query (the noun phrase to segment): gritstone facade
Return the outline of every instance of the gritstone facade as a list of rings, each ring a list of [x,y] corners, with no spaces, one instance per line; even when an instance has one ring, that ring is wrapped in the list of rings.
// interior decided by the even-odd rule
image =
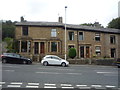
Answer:
[[[59,22],[33,22],[23,21],[16,23],[16,32],[15,36],[18,46],[18,50],[19,54],[30,57],[35,60],[38,61],[40,61],[43,56],[48,55],[56,55],[61,57],[64,58],[65,52],[65,25],[66,24],[62,23],[62,18],[60,17],[58,21]],[[66,35],[67,43],[67,58],[69,58],[68,56],[68,52],[70,48],[75,48],[77,52],[77,54],[76,58],[87,58],[102,57],[116,58],[120,58],[120,30],[116,29],[104,28],[94,27],[78,25],[68,24],[66,25],[67,31]]]

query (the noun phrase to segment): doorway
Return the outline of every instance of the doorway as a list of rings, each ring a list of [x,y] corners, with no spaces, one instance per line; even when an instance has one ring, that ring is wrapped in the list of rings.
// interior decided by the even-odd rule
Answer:
[[[40,42],[40,54],[44,54],[45,53],[45,49],[44,42]]]
[[[89,46],[86,46],[86,58],[90,58],[90,53]]]

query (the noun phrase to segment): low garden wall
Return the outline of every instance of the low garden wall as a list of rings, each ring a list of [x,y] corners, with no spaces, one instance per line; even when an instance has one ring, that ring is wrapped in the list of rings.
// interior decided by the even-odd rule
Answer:
[[[68,60],[70,64],[87,64],[100,65],[115,65],[116,61],[115,59],[66,59]]]
[[[87,64],[100,65],[115,65],[116,61],[116,59],[108,58],[103,58],[99,59],[93,58],[91,59],[67,59],[67,62],[68,60],[70,64]],[[22,55],[32,59],[34,62],[40,62],[45,55],[33,55],[35,56],[29,55],[23,55],[22,53]],[[61,56],[60,56],[58,57],[63,57]]]

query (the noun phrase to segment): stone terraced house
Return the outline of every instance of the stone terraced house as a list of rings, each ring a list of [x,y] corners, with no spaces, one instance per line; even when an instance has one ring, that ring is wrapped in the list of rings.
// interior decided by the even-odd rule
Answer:
[[[16,23],[15,39],[17,40],[18,46],[19,54],[33,58],[34,58],[34,60],[40,61],[43,56],[48,55],[57,55],[63,58],[64,58],[65,50],[65,24],[63,23],[62,22],[62,18],[59,18],[58,22],[33,22],[23,21]],[[102,28],[86,26],[69,24],[66,24],[67,32],[66,34],[67,44],[67,57],[68,55],[69,48],[76,48],[77,54],[77,58],[86,58],[101,57],[120,58],[120,30],[116,29],[106,28]]]

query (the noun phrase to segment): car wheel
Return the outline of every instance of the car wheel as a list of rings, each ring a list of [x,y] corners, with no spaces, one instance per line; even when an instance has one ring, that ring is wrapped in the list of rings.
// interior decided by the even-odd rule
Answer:
[[[64,63],[60,64],[64,67],[66,66],[66,63],[62,62]]]
[[[5,58],[4,60],[3,58],[2,63],[6,63],[7,62]]]
[[[29,61],[28,64],[32,64],[33,63]]]
[[[45,61],[43,64],[45,66],[49,65],[47,64],[49,63]]]
[[[23,61],[23,64],[27,64],[27,62],[25,61]]]

